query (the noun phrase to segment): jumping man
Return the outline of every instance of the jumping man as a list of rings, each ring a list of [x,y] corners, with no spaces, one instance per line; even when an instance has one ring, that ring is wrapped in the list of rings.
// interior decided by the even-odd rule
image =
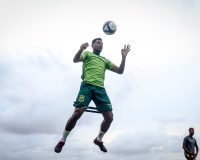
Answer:
[[[78,95],[74,104],[75,108],[73,113],[71,117],[67,121],[63,135],[61,139],[55,147],[55,152],[57,153],[61,152],[62,149],[65,144],[67,137],[71,131],[75,126],[79,118],[80,118],[91,101],[95,103],[97,110],[103,114],[103,120],[100,127],[100,130],[97,136],[94,140],[94,144],[98,146],[102,152],[108,152],[104,145],[102,139],[105,134],[109,128],[113,120],[112,106],[109,98],[104,87],[104,83],[105,73],[106,69],[110,70],[119,74],[121,74],[124,72],[126,57],[128,53],[131,49],[129,44],[124,46],[124,47],[121,51],[122,58],[121,63],[119,67],[114,64],[109,60],[104,57],[100,56],[100,54],[103,48],[103,43],[101,38],[95,38],[92,42],[91,46],[94,52],[84,51],[90,44],[85,43],[80,46],[80,48],[73,58],[73,63],[81,62],[83,63],[82,70],[83,70],[82,77],[82,81]]]

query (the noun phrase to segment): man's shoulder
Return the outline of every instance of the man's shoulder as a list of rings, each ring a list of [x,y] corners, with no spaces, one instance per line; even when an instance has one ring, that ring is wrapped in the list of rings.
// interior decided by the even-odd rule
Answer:
[[[85,52],[84,50],[82,54],[91,54],[93,53],[87,50],[85,50]]]
[[[81,56],[83,59],[84,60],[86,58],[91,56],[92,54],[92,52],[85,50],[87,51],[83,51],[81,55]]]
[[[102,56],[99,57],[103,58],[101,59],[108,60],[106,57]]]
[[[188,135],[188,136],[185,137],[184,140],[195,140],[195,138]]]
[[[85,51],[81,54],[83,54],[83,56],[92,57],[99,59],[100,59],[105,63],[112,62],[110,60],[103,56],[94,54],[94,53],[89,51]]]
[[[189,136],[185,136],[184,138],[184,142],[185,141],[189,139]]]

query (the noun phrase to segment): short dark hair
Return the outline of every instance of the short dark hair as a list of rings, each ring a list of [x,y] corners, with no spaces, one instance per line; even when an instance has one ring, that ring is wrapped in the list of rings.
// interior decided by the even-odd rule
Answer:
[[[194,129],[195,128],[191,127],[190,126],[189,131]]]
[[[102,39],[100,38],[96,38],[92,40],[92,44],[94,44],[97,40],[101,40],[102,42]]]

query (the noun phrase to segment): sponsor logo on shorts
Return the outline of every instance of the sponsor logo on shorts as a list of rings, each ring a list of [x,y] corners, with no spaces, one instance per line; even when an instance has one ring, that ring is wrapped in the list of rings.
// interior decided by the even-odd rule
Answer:
[[[84,97],[84,95],[80,95],[79,98],[79,102],[84,102],[85,95]]]

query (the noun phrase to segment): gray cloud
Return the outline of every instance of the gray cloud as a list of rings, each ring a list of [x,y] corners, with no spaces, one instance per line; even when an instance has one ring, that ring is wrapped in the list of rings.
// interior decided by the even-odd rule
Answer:
[[[55,133],[55,124],[57,122],[52,120],[55,119],[59,116],[64,116],[65,114],[60,111],[65,108],[67,103],[72,104],[73,100],[71,100],[73,96],[69,90],[74,87],[69,85],[73,84],[70,79],[75,75],[71,74],[67,74],[67,66],[58,61],[55,56],[48,52],[41,50],[40,53],[32,53],[28,55],[24,53],[16,54],[16,55],[9,53],[3,54],[5,53],[0,53],[1,79],[0,87],[1,89],[0,95],[1,103],[0,122],[1,126],[1,130],[25,134],[36,133]],[[70,101],[63,97],[71,97]]]

